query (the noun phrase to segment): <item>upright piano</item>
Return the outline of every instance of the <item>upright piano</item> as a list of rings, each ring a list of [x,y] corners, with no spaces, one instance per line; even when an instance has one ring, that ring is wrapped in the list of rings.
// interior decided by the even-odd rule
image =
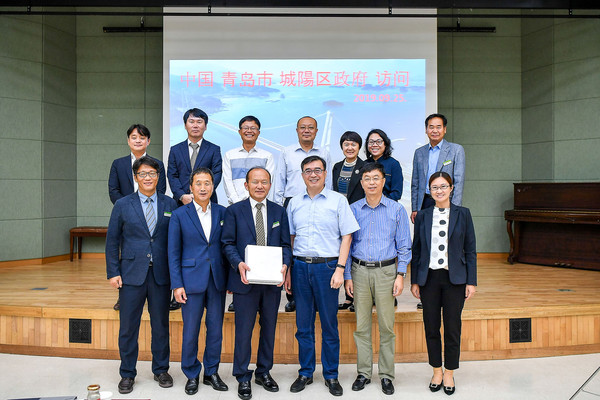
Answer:
[[[508,260],[511,264],[516,262],[575,268],[600,270],[600,183],[514,183],[514,209],[504,211],[510,243],[510,251]]]

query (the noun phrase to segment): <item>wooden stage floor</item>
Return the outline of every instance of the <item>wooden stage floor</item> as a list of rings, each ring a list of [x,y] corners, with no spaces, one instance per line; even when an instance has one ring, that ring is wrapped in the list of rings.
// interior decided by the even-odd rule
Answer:
[[[521,264],[508,265],[505,255],[479,255],[477,294],[466,305],[463,314],[462,359],[469,360],[533,357],[600,352],[600,271],[578,270]],[[74,262],[62,261],[41,265],[0,266],[0,352],[58,356],[118,359],[118,312],[111,309],[116,299],[116,290],[111,288],[106,280],[104,259],[85,258]],[[409,292],[410,279],[406,279],[404,291],[398,298],[399,303],[396,314],[396,361],[401,362],[427,361],[421,311],[416,309],[417,300]],[[282,297],[275,349],[275,363],[297,363],[297,350],[295,336],[295,314],[282,312],[286,300]],[[355,328],[354,313],[343,311],[338,314],[341,343],[341,362],[355,362],[355,348],[352,335]],[[179,361],[181,346],[181,316],[179,311],[171,312],[171,360]],[[89,320],[91,343],[70,343],[70,319]],[[225,313],[222,361],[232,362],[234,329],[232,313]],[[148,316],[144,313],[140,336],[140,359],[150,359],[150,330]],[[522,336],[528,336],[522,329],[530,322],[530,341],[510,343],[511,329]],[[376,318],[374,314],[373,329],[374,350],[378,348]],[[317,326],[317,350],[321,346]],[[200,352],[204,342],[201,332]]]

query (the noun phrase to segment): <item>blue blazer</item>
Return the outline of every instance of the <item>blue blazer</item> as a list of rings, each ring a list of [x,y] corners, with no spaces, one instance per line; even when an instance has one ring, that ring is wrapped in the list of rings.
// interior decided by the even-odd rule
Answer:
[[[182,195],[190,193],[190,185],[189,181],[192,171],[198,168],[203,167],[209,168],[214,173],[214,191],[210,201],[217,203],[217,199],[216,190],[221,180],[222,174],[222,161],[220,147],[204,139],[198,151],[198,154],[195,165],[192,169],[189,153],[187,138],[186,140],[171,147],[168,159],[168,167],[167,174],[170,188],[173,194],[175,200],[179,201]]]
[[[119,199],[134,192],[134,186],[131,159],[131,155],[130,155],[114,160],[111,166],[108,183],[109,193],[110,199],[113,204]],[[166,190],[166,179],[163,161],[153,158],[159,165],[159,178],[157,188],[156,187],[158,193],[165,194]]]
[[[154,233],[150,235],[138,193],[136,192],[117,201],[113,208],[108,227],[105,253],[106,257],[107,279],[120,275],[125,285],[139,286],[144,283],[149,269],[150,253],[152,257],[154,278],[159,285],[169,285],[169,275],[167,255],[167,243],[170,211],[177,209],[177,203],[171,198],[159,193],[157,200],[157,222]]]
[[[245,249],[247,245],[256,245],[256,233],[250,200],[246,199],[229,206],[226,211],[222,237],[223,251],[233,270],[229,274],[227,289],[235,293],[245,294],[249,292],[252,285],[246,285],[241,281],[238,264],[244,260]],[[292,256],[288,217],[284,208],[271,201],[267,200],[267,226],[265,227],[267,236],[267,245],[283,247],[283,263],[291,267]],[[276,290],[281,290],[275,286]]]
[[[436,170],[446,172],[452,177],[454,189],[451,194],[451,202],[459,207],[462,203],[463,190],[465,175],[465,155],[463,146],[444,140],[441,147]],[[421,209],[428,182],[429,143],[415,150],[413,161],[413,167],[411,183],[411,199],[412,211],[417,211]],[[447,160],[451,161],[447,165],[443,165]]]
[[[196,211],[194,201],[175,210],[172,215],[168,236],[169,240],[168,245],[169,267],[172,289],[183,287],[187,294],[194,294],[203,293],[207,290],[208,282],[211,272],[216,288],[221,291],[225,291],[228,271],[223,262],[221,247],[221,234],[226,208],[215,203],[211,203],[211,227],[210,238],[206,238]]]
[[[462,284],[477,285],[477,258],[475,233],[472,219],[469,209],[451,204],[448,231],[448,268],[450,281],[454,284]],[[411,267],[411,283],[425,286],[429,269],[431,249],[431,242],[432,220],[434,207],[429,207],[418,212],[415,220]]]

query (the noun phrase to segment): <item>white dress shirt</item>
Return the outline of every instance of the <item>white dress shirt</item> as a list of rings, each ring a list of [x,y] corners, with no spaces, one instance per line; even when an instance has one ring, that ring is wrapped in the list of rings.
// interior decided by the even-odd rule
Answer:
[[[206,211],[203,211],[201,206],[194,201],[194,205],[196,209],[197,213],[207,241],[211,240],[210,237],[212,222],[211,215],[211,203],[209,202],[207,206]]]

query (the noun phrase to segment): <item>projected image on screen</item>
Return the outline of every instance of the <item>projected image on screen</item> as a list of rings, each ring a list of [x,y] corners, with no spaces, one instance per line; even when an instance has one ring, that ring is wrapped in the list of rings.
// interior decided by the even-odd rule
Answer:
[[[329,149],[333,163],[344,159],[339,144],[339,138],[343,132],[350,130],[358,132],[364,139],[369,130],[376,128],[383,129],[392,140],[393,156],[401,162],[405,178],[405,193],[402,200],[407,202],[413,153],[418,143],[423,141],[426,103],[426,63],[424,59],[380,59],[288,60],[170,60],[169,82],[170,114],[169,118],[170,146],[187,139],[182,118],[185,111],[196,106],[209,115],[208,129],[203,137],[221,147],[222,154],[235,147],[242,146],[237,123],[244,115],[254,115],[262,122],[261,132],[257,145],[271,152],[277,161],[281,149],[298,141],[295,129],[297,120],[307,114],[317,119],[319,129],[315,144]],[[362,150],[361,158],[365,158]]]

